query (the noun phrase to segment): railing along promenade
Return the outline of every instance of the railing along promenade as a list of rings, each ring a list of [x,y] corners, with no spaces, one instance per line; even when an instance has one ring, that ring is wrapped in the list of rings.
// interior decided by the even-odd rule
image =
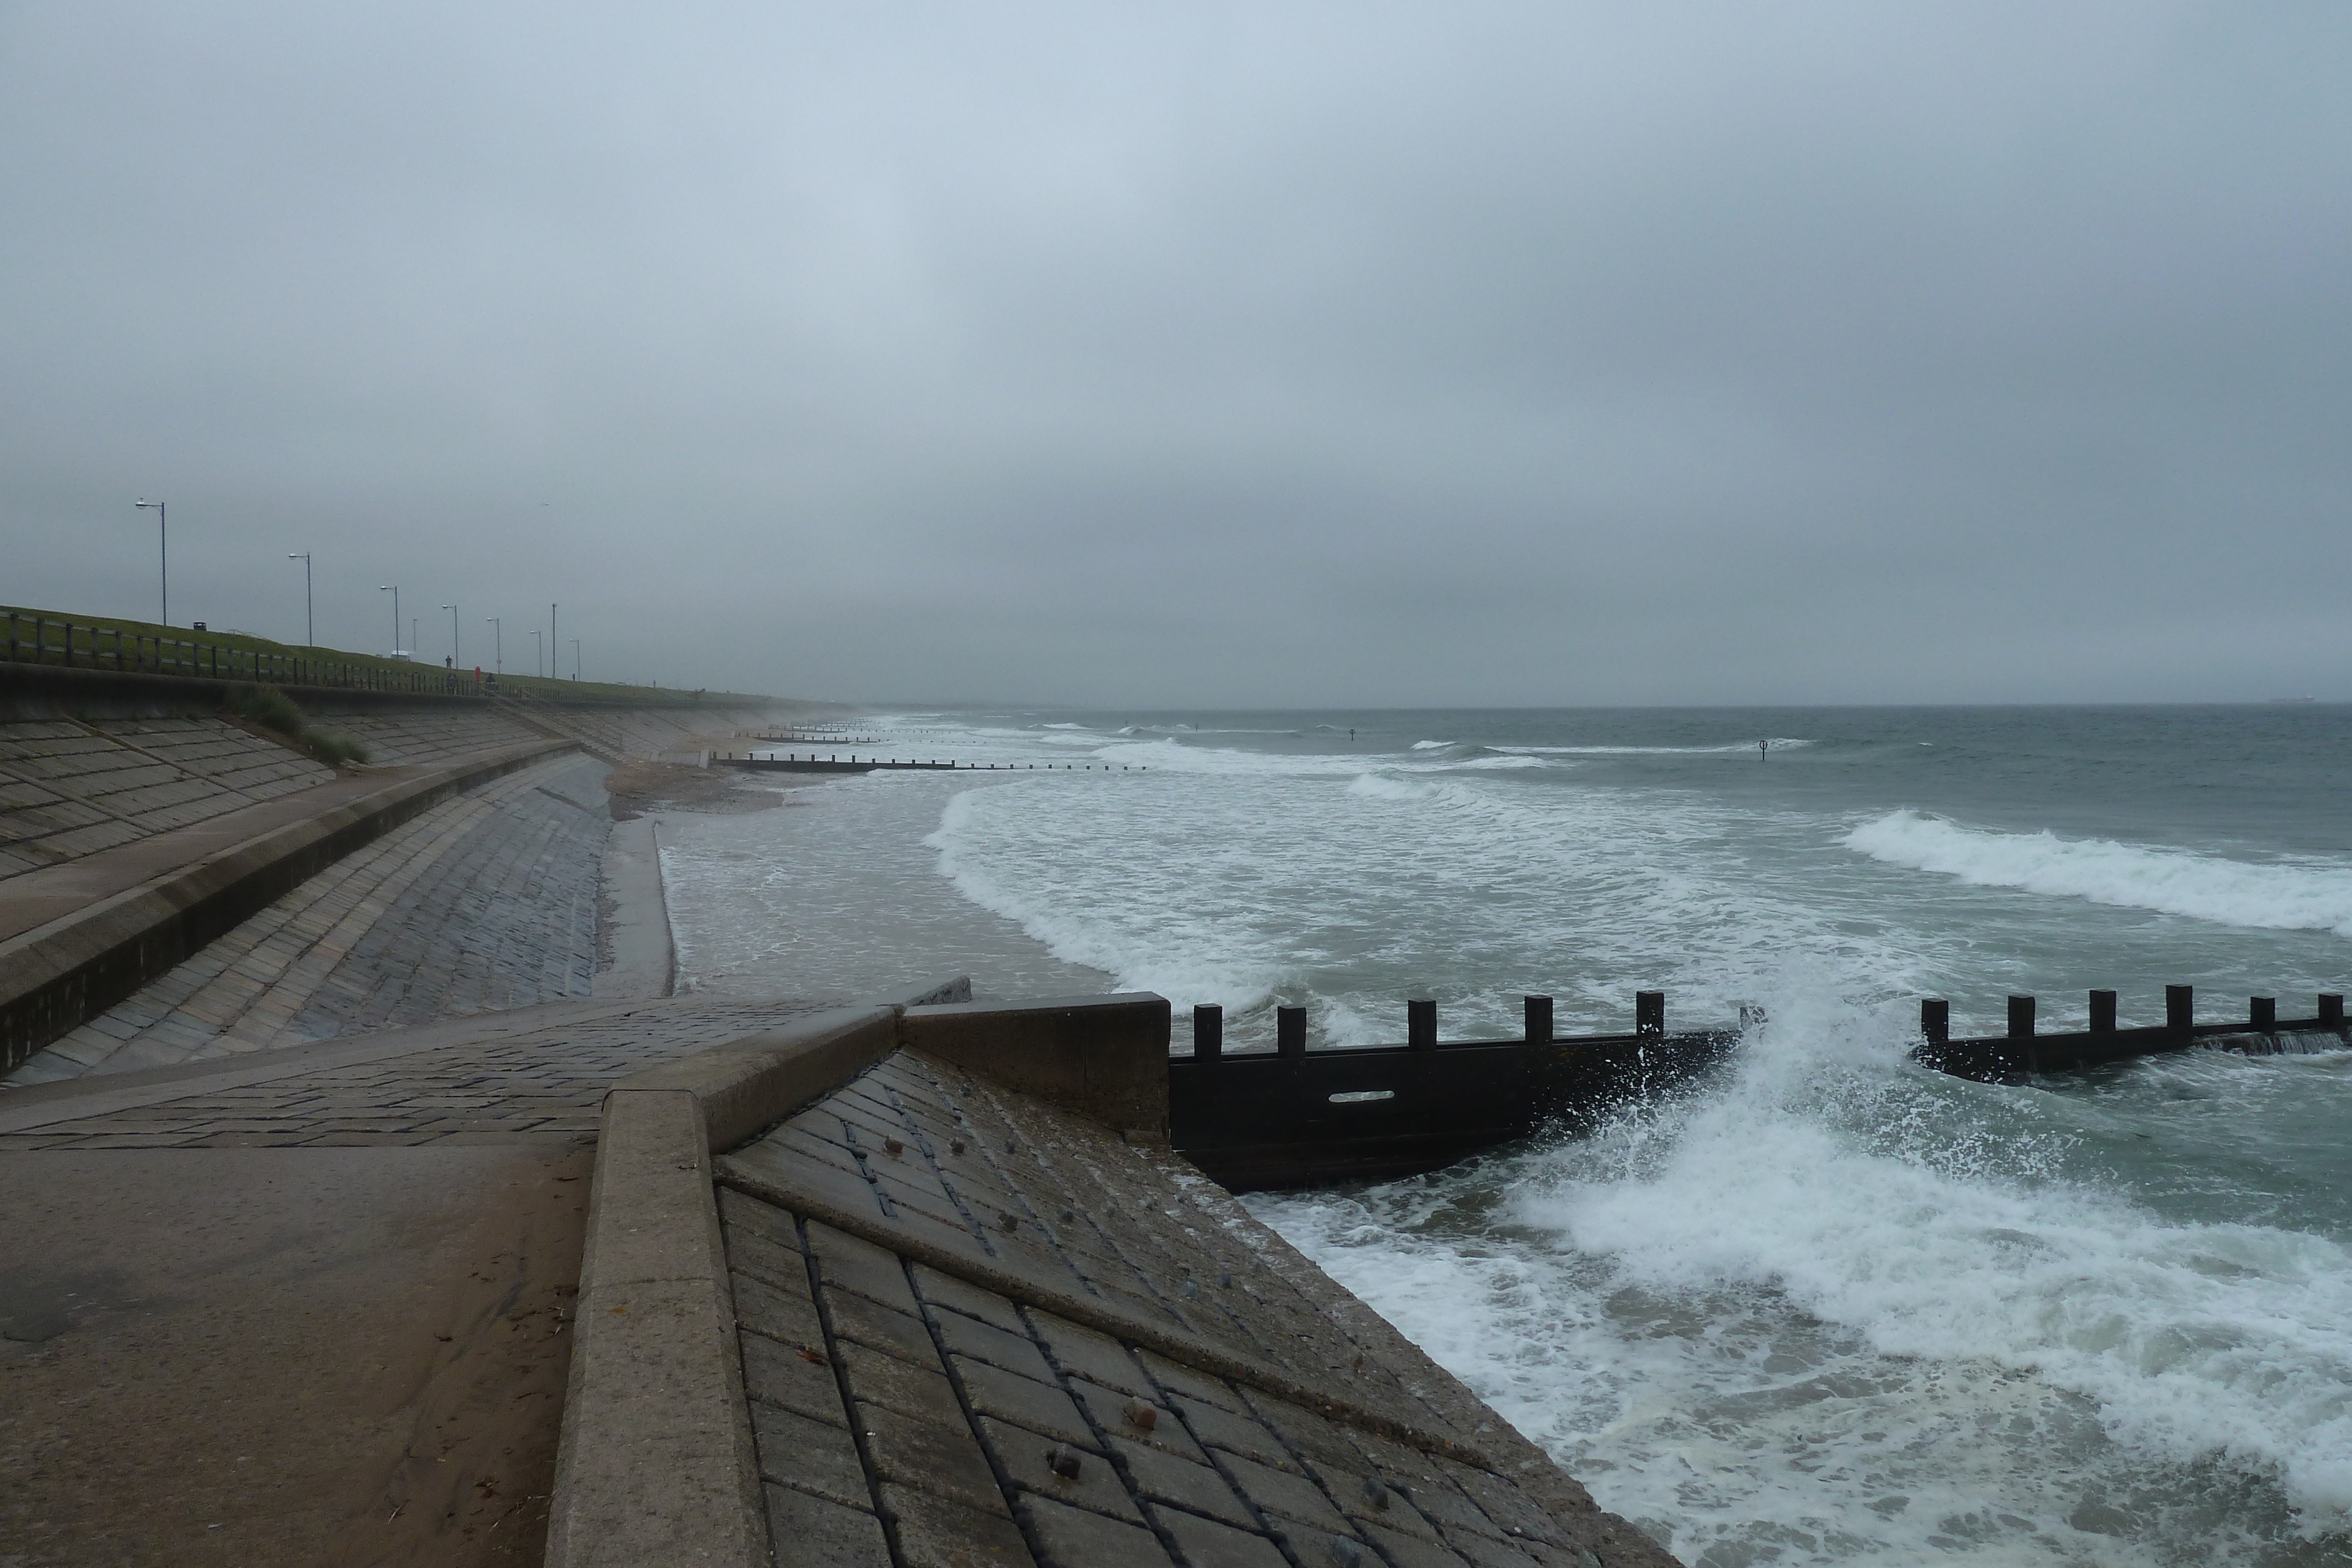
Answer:
[[[539,676],[508,675],[371,658],[341,658],[314,651],[283,652],[231,642],[173,636],[11,611],[0,612],[5,623],[5,659],[15,664],[336,691],[362,691],[491,701],[495,699],[635,706],[747,705],[765,700],[751,695],[572,682]]]
[[[1739,1026],[1668,1033],[1664,992],[1640,992],[1632,1033],[1564,1037],[1554,1034],[1552,998],[1526,996],[1522,1039],[1440,1041],[1434,999],[1407,1001],[1407,1040],[1401,1045],[1307,1050],[1306,1008],[1278,1007],[1274,1051],[1225,1052],[1222,1008],[1195,1008],[1193,1055],[1169,1062],[1172,1145],[1218,1182],[1235,1191],[1388,1178],[1429,1170],[1556,1125],[1577,1131],[1628,1103],[1691,1079],[1726,1058],[1761,1012],[1745,1009]],[[2091,991],[2088,1030],[2039,1033],[2034,997],[2011,997],[2004,1035],[1952,1040],[1948,1001],[1926,999],[1914,1059],[1940,1071],[1981,1082],[2016,1083],[2040,1073],[2091,1067],[2151,1053],[2202,1047],[2263,1055],[2350,1045],[2341,994],[2320,994],[2314,1017],[2281,1019],[2274,998],[2252,997],[2242,1020],[2196,1022],[2192,987],[2166,988],[2166,1023],[2156,1027],[2119,1028],[2115,991]]]

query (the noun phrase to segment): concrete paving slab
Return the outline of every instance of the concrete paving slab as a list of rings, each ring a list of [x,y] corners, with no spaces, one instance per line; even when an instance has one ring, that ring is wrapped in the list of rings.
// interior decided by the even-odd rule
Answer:
[[[717,1159],[720,1224],[731,1246],[781,1279],[803,1270],[802,1244],[816,1257],[815,1313],[738,1269],[735,1310],[747,1341],[780,1330],[853,1391],[865,1472],[904,1563],[945,1551],[942,1519],[971,1534],[962,1559],[1215,1563],[1422,1562],[1471,1568],[1508,1561],[1665,1568],[1673,1560],[1625,1522],[1601,1513],[1578,1485],[1370,1312],[1341,1311],[1338,1288],[1307,1289],[1317,1271],[1165,1150],[1128,1142],[1099,1123],[905,1048],[761,1137]],[[891,1197],[921,1188],[957,1203],[977,1171],[1018,1211],[1011,1230],[992,1207],[954,1229]],[[745,1360],[772,1384],[787,1366],[778,1337]],[[775,1539],[779,1564],[815,1563],[796,1541]],[[1010,1508],[1020,1542],[977,1522]],[[718,1067],[681,1061],[663,1077],[681,1083]],[[1089,1289],[1072,1262],[1118,1282]],[[836,1438],[827,1451],[836,1470],[852,1457]],[[856,1490],[845,1472],[829,1484],[845,1500]],[[832,1392],[804,1376],[817,1405]]]
[[[478,1149],[156,1150],[0,1154],[0,1541],[23,1568],[66,1564],[536,1563],[551,1479],[590,1165],[583,1153],[511,1146]]]

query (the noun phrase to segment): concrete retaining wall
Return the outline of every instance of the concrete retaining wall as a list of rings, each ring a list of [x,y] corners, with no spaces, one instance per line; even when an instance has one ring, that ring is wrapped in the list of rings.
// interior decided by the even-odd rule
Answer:
[[[0,1071],[5,1071],[167,970],[314,873],[449,795],[572,747],[565,742],[538,741],[500,748],[388,783],[315,817],[272,830],[0,943]]]

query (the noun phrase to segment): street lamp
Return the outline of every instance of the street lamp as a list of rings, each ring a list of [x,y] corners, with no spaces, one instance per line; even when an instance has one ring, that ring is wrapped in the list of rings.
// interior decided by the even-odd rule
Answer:
[[[485,620],[494,627],[494,674],[502,674],[502,625],[499,617],[488,617]]]
[[[534,678],[543,678],[545,643],[543,640],[545,634],[538,629],[532,629],[530,634],[534,638]]]
[[[307,552],[297,553],[289,552],[288,559],[300,559],[305,564],[306,622],[306,646],[316,647],[314,617],[312,608],[312,578],[311,555]]]
[[[393,622],[392,656],[397,658],[401,653],[398,625],[400,617],[398,590],[395,585],[380,585],[379,591],[393,593]]]
[[[168,608],[168,540],[166,503],[163,501],[148,502],[142,498],[135,502],[135,507],[157,509],[159,516],[159,538],[161,612],[161,624],[169,625]]]
[[[458,666],[461,654],[459,638],[457,608],[453,604],[446,604],[440,607],[452,612],[452,652],[450,666],[453,670]]]

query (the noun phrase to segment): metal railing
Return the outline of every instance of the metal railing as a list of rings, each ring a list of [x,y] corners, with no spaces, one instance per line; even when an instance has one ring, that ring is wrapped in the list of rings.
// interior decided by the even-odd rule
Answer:
[[[5,657],[11,662],[259,684],[466,696],[489,696],[471,673],[425,667],[409,670],[278,653],[6,612]]]
[[[8,609],[0,612],[6,628],[0,657],[13,663],[294,687],[544,703],[680,706],[759,704],[767,699],[750,695],[582,685],[536,676],[500,676],[478,670],[319,655],[312,651],[285,652],[65,620]]]

